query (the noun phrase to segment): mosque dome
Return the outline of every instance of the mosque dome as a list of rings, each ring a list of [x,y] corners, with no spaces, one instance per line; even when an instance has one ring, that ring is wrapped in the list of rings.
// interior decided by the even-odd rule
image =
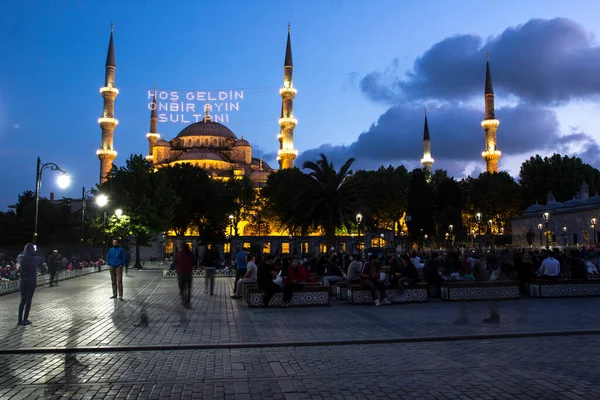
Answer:
[[[545,211],[546,210],[550,210],[559,208],[564,206],[563,203],[555,201],[553,201],[548,203],[544,206]]]
[[[536,202],[536,203],[528,207],[525,211],[525,213],[532,213],[542,211],[544,208],[545,207],[541,205]]]
[[[208,118],[206,118],[199,122],[194,123],[184,128],[177,136],[179,138],[195,136],[205,136],[222,137],[237,140],[236,135],[228,128],[220,123],[214,122]]]
[[[563,207],[575,207],[580,206],[584,204],[583,202],[573,197],[573,199],[566,201],[563,205]]]
[[[164,136],[163,138],[157,141],[154,146],[163,147],[171,147],[170,143],[164,139]]]
[[[596,191],[596,194],[585,201],[585,204],[600,204],[600,196]]]
[[[249,176],[249,178],[252,182],[259,183],[266,183],[269,175],[270,173],[271,172],[263,169],[253,171]]]
[[[242,135],[242,139],[236,141],[233,146],[236,147],[240,147],[242,146],[247,147],[251,147],[249,142],[243,138],[243,136]]]

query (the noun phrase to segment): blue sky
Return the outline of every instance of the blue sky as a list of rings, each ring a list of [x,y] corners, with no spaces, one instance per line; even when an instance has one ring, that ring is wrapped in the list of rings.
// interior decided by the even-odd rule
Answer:
[[[55,191],[58,197],[80,195],[81,186],[92,187],[98,181],[99,163],[95,155],[101,136],[97,120],[102,111],[101,87],[111,22],[115,23],[116,86],[120,91],[114,112],[119,121],[115,134],[116,164],[122,164],[129,154],[146,154],[149,119],[145,96],[154,83],[160,88],[187,91],[242,88],[246,94],[239,111],[230,115],[228,127],[251,142],[255,150],[275,167],[280,100],[287,24],[291,22],[296,88],[295,114],[299,121],[295,136],[300,162],[324,150],[336,163],[354,155],[358,167],[371,168],[388,163],[414,165],[421,158],[422,108],[427,105],[436,167],[446,168],[456,177],[481,171],[484,135],[476,119],[482,117],[485,62],[480,53],[489,48],[498,108],[498,145],[504,153],[499,166],[516,176],[520,164],[527,156],[558,151],[583,155],[585,160],[596,165],[598,132],[597,124],[600,71],[600,52],[597,44],[599,3],[592,1],[419,1],[365,1],[343,0],[319,1],[22,1],[5,3],[0,18],[0,50],[4,60],[0,67],[0,122],[2,187],[0,205],[15,203],[18,194],[34,187],[36,157],[58,164],[73,176],[72,189],[59,191],[50,172],[44,177],[42,195]],[[168,139],[174,137],[185,125],[160,123],[159,130]],[[563,78],[563,85],[553,94],[544,89]],[[552,46],[553,32],[566,43]],[[534,55],[538,40],[546,58]],[[590,70],[580,69],[589,60]],[[552,60],[566,60],[559,67]],[[383,89],[391,93],[381,97]]]

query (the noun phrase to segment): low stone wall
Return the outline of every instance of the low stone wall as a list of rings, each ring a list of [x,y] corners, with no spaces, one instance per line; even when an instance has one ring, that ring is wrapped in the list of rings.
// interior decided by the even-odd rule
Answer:
[[[530,296],[535,297],[551,298],[564,297],[577,297],[600,296],[600,280],[547,280],[534,280],[529,282]]]
[[[462,301],[493,300],[520,299],[519,282],[507,281],[489,281],[487,282],[443,282],[440,284],[441,294],[441,299],[447,301]]]
[[[390,288],[386,289],[386,298],[391,302],[395,304],[416,303],[425,302],[429,302],[428,289],[428,285],[424,284],[419,284],[407,287],[406,287],[401,290]],[[351,304],[374,304],[370,291],[358,285],[347,285],[347,302]]]
[[[98,272],[98,267],[86,267],[81,269],[60,271],[57,275],[58,280],[62,281],[89,274],[93,273]],[[0,295],[19,291],[20,283],[19,279],[14,281],[0,281]],[[45,275],[39,275],[37,278],[37,285],[38,287],[49,284],[50,277],[49,273]],[[101,269],[103,270],[107,270],[109,266],[103,265]]]
[[[315,285],[307,285],[301,290],[293,293],[291,301],[291,306],[326,306],[330,305],[330,288],[328,287]],[[263,296],[264,292],[257,287],[249,287],[247,290],[247,301],[249,307],[263,307]],[[279,307],[283,305],[283,293],[278,291],[272,298],[269,303],[269,306]]]
[[[228,270],[222,269],[216,271],[215,277],[235,277],[237,271],[233,270]],[[163,278],[177,278],[177,270],[164,269],[163,272]],[[205,271],[197,269],[192,271],[192,276],[196,278],[205,278]]]

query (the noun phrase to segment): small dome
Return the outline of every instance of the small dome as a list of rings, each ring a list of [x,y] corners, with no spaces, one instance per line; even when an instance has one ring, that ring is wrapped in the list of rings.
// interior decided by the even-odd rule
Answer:
[[[563,203],[554,201],[552,202],[550,202],[544,206],[544,209],[549,210],[555,209],[559,208],[563,206]]]
[[[164,136],[163,138],[157,141],[154,146],[163,147],[171,147],[170,143],[164,139]]]
[[[240,139],[235,142],[233,146],[236,147],[240,147],[242,146],[247,147],[251,147],[249,143],[249,142],[244,139]]]
[[[256,183],[266,183],[269,175],[271,171],[263,170],[256,170],[252,172],[249,176],[250,180]]]
[[[212,136],[223,137],[232,139],[236,140],[237,138],[235,134],[231,130],[225,126],[219,123],[213,121],[207,118],[206,117],[203,121],[197,122],[190,125],[184,128],[177,136],[179,138],[193,136]]]
[[[573,199],[566,201],[563,205],[563,207],[575,207],[580,206],[584,204],[583,202],[579,200],[574,197]]]
[[[596,191],[596,194],[585,201],[585,204],[600,204],[600,196]]]
[[[541,211],[545,208],[544,207],[536,202],[536,203],[528,207],[525,211],[525,213],[532,213]]]

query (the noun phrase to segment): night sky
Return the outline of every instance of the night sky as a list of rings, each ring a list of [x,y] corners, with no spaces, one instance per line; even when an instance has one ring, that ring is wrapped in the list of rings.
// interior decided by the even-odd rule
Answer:
[[[356,168],[373,168],[389,164],[416,167],[422,155],[423,108],[427,107],[435,168],[444,168],[457,178],[481,172],[485,165],[480,152],[484,150],[484,133],[482,129],[485,52],[489,53],[496,99],[496,116],[499,120],[498,145],[503,152],[499,167],[517,177],[520,163],[531,155],[557,152],[578,155],[587,162],[600,167],[599,127],[600,51],[598,44],[600,2],[551,0],[517,2],[357,0],[306,1],[23,1],[4,2],[0,19],[0,126],[2,175],[1,208],[16,202],[18,193],[34,189],[36,157],[58,164],[73,176],[72,188],[61,192],[54,183],[55,173],[45,172],[42,195],[55,191],[57,197],[80,197],[81,186],[92,187],[97,183],[100,167],[95,152],[100,145],[101,131],[96,119],[102,115],[102,98],[98,90],[104,83],[104,71],[111,21],[115,23],[116,86],[119,90],[114,115],[120,120],[114,138],[118,166],[131,154],[147,154],[149,118],[146,95],[155,83],[159,90],[186,92],[243,90],[238,111],[229,113],[228,127],[252,143],[254,152],[275,167],[279,114],[287,24],[291,23],[294,63],[295,115],[299,122],[295,132],[295,147],[301,152],[296,165],[323,152],[339,165],[349,157],[357,157]],[[158,130],[168,141],[186,126],[180,123],[161,123]]]

